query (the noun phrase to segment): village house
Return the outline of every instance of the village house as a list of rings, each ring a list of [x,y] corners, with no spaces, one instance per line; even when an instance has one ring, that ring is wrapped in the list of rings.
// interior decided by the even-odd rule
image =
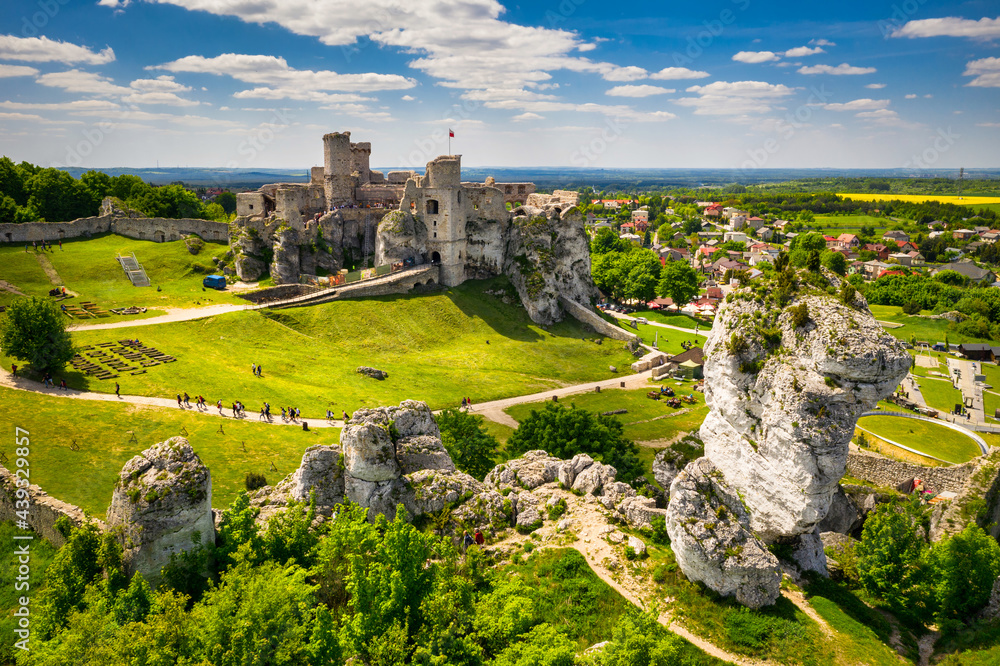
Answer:
[[[954,262],[942,265],[932,272],[932,276],[947,270],[955,271],[966,277],[973,283],[980,285],[988,285],[993,283],[995,279],[995,274],[989,270],[978,266],[970,261],[964,261],[962,262]]]
[[[912,265],[912,260],[911,256],[907,253],[898,252],[889,255],[889,259],[890,263],[894,263],[905,266],[909,266]]]
[[[910,239],[909,235],[905,232],[901,230],[889,230],[884,233],[882,238],[886,241],[890,241],[894,242],[899,241],[909,241]]]
[[[975,231],[967,229],[959,229],[952,232],[953,238],[957,240],[969,240],[977,235]]]
[[[741,232],[735,231],[728,231],[724,233],[724,242],[730,242],[747,243],[749,239],[746,234]]]
[[[762,227],[766,224],[765,220],[757,216],[753,216],[746,219],[746,226],[756,230]]]
[[[881,261],[887,261],[890,252],[888,247],[884,244],[880,243],[868,243],[863,246],[862,250],[872,252],[877,255],[877,259]]]
[[[881,272],[887,269],[892,268],[891,264],[886,263],[876,260],[872,260],[862,263],[862,273],[865,279],[869,281],[876,279]]]

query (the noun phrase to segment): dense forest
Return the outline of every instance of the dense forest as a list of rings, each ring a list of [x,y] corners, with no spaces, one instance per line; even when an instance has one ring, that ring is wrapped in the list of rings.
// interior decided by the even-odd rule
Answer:
[[[149,185],[136,176],[126,174],[112,177],[97,171],[88,171],[76,179],[65,171],[53,168],[44,168],[25,162],[16,164],[6,156],[0,159],[0,223],[17,223],[42,221],[59,222],[98,215],[104,197],[116,197],[128,207],[149,217],[208,219],[226,221],[235,208],[235,196],[232,201],[205,203],[194,193],[178,183],[157,187]]]

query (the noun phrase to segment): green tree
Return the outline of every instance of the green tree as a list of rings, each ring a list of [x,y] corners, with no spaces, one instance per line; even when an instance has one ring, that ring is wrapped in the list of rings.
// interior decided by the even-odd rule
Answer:
[[[16,220],[16,216],[18,208],[13,198],[0,192],[0,223],[14,223]]]
[[[680,260],[666,263],[661,272],[661,277],[657,285],[656,291],[659,296],[671,298],[675,305],[679,308],[690,302],[697,296],[699,288],[699,275],[686,261]]]
[[[499,448],[499,441],[485,430],[482,417],[453,409],[448,409],[437,415],[437,422],[440,429],[442,442],[458,469],[481,481],[495,465],[495,457]]]
[[[647,249],[636,249],[622,256],[618,264],[618,278],[622,283],[622,296],[626,299],[639,301],[645,303],[654,298],[656,286],[660,276],[662,265],[656,253]]]
[[[36,297],[16,299],[7,309],[6,317],[0,324],[0,350],[7,356],[29,363],[33,370],[41,373],[50,372],[54,373],[61,369],[74,355],[71,339],[66,329],[66,318],[54,302]]]
[[[236,195],[229,191],[226,191],[221,193],[216,197],[215,202],[221,206],[227,214],[231,214],[236,211],[237,203]]]
[[[927,545],[918,533],[916,522],[910,512],[900,505],[887,503],[878,506],[868,517],[864,526],[860,543],[856,546],[857,564],[860,583],[869,594],[887,601],[892,606],[905,607],[907,597],[921,581],[921,572],[919,564]]]
[[[628,242],[620,238],[614,230],[608,227],[603,227],[597,231],[590,244],[591,253],[595,255],[600,255],[612,252],[624,252],[628,250],[630,246]]]
[[[847,262],[845,257],[842,253],[829,250],[822,252],[821,259],[821,264],[836,274],[842,275],[846,274]]]
[[[935,596],[937,603],[937,617],[939,621],[952,620],[966,621],[984,607],[989,601],[994,583],[1000,574],[1000,544],[976,524],[972,523],[961,532],[934,545],[930,552],[929,558],[935,577]]]
[[[811,272],[818,273],[820,272],[821,265],[820,252],[816,250],[813,250],[809,252],[806,264],[806,268]]]
[[[494,662],[492,666],[573,666],[576,644],[549,624],[540,624],[533,628],[519,640],[500,653]]]
[[[564,407],[556,403],[547,403],[543,411],[533,410],[528,418],[523,421],[508,440],[507,449],[513,453],[520,454],[535,449],[541,449],[558,458],[570,458],[579,453],[586,453],[600,458],[603,462],[616,467],[618,480],[633,483],[643,475],[643,468],[638,458],[638,448],[635,443],[625,438],[620,421],[612,416],[600,416],[583,409]]]
[[[13,199],[16,205],[21,206],[27,205],[28,194],[25,184],[22,171],[13,162],[10,158],[5,156],[0,159],[0,195],[6,195]]]

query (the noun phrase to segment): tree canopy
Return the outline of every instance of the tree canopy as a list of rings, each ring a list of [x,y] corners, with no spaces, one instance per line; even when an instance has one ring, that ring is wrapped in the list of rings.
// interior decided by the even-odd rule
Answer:
[[[442,442],[458,469],[481,481],[495,465],[495,458],[500,445],[496,438],[489,434],[483,426],[483,417],[453,409],[448,409],[440,413],[436,418],[441,434]]]
[[[41,373],[59,371],[73,356],[72,342],[66,328],[67,321],[60,309],[53,301],[37,297],[15,299],[7,308],[6,316],[0,323],[0,349],[6,355],[28,363],[34,371]]]
[[[657,295],[671,298],[674,304],[679,308],[690,302],[697,296],[699,289],[699,277],[696,271],[684,261],[671,261],[664,266],[661,272],[661,276],[656,288]]]

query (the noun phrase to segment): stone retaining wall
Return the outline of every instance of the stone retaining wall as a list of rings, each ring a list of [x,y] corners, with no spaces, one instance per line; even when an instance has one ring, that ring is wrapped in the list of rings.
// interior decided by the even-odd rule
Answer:
[[[566,311],[577,320],[589,326],[598,333],[607,337],[625,341],[638,340],[639,336],[632,334],[617,326],[608,322],[590,308],[581,304],[563,297],[559,297],[559,302]]]
[[[31,530],[48,540],[56,547],[61,547],[65,542],[65,537],[55,528],[56,521],[64,515],[76,526],[92,521],[103,531],[107,528],[103,522],[86,516],[81,508],[61,501],[50,496],[35,484],[27,486],[29,504],[27,521]],[[0,465],[0,521],[14,521],[18,519],[15,512],[19,509],[15,505],[17,485],[14,474]]]
[[[850,475],[880,486],[894,487],[915,477],[925,480],[930,487],[937,491],[948,491],[960,493],[980,463],[980,457],[966,463],[949,467],[925,467],[907,463],[869,452],[852,450],[848,455],[847,470]]]
[[[300,284],[287,284],[263,289],[246,293],[238,294],[238,297],[256,304],[276,300],[289,298],[315,292],[320,290],[320,288],[312,285]]]

